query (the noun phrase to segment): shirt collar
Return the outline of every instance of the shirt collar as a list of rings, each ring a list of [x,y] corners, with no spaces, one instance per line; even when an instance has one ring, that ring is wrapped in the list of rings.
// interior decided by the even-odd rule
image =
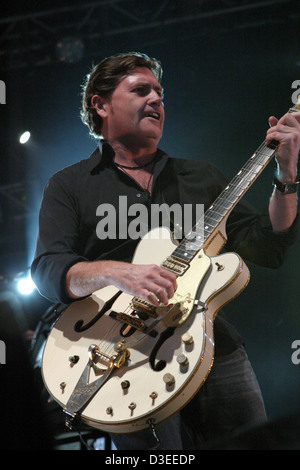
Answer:
[[[99,171],[101,166],[111,162],[115,154],[113,149],[107,141],[103,139],[100,139],[96,148],[89,158],[89,168],[92,173]],[[166,153],[160,149],[157,149],[157,164],[156,166],[159,172],[163,169],[167,161],[170,157]]]
[[[103,139],[101,139],[98,143],[97,147],[94,151],[90,156],[88,160],[89,169],[91,173],[96,173],[105,162],[112,161],[114,154],[114,152],[111,146]]]

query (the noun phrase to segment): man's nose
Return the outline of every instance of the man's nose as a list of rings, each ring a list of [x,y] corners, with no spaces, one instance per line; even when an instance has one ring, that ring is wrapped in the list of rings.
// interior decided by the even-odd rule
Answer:
[[[162,97],[158,92],[153,89],[150,94],[150,96],[149,98],[151,103],[156,103],[154,104],[160,105],[162,102]]]

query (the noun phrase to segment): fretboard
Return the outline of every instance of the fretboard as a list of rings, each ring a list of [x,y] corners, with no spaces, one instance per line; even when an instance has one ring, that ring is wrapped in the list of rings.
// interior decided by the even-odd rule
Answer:
[[[174,251],[172,255],[177,258],[185,262],[190,262],[198,251],[202,248],[205,242],[215,231],[224,218],[227,217],[236,204],[250,187],[272,158],[276,151],[278,144],[279,143],[275,142],[268,145],[263,143],[250,158],[237,174],[220,194],[212,205],[208,209],[203,216],[186,236]]]
[[[193,228],[186,236],[171,255],[184,262],[189,263],[195,255],[203,246],[208,239],[216,230],[221,223],[228,215],[273,157],[278,147],[278,142],[274,141],[267,145],[264,141],[228,185],[221,193],[196,224]],[[296,105],[289,109],[289,113],[300,111],[300,94]]]

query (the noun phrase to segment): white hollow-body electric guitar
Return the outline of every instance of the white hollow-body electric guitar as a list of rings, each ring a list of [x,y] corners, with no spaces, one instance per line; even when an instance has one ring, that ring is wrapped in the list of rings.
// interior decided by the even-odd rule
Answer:
[[[168,305],[156,308],[143,300],[109,287],[97,291],[87,298],[73,303],[62,314],[54,324],[45,345],[42,362],[42,376],[48,392],[61,406],[66,414],[66,423],[70,428],[78,421],[108,432],[125,433],[138,431],[163,421],[187,404],[204,383],[212,367],[214,355],[214,320],[219,310],[238,295],[246,286],[250,277],[248,268],[240,257],[234,253],[219,254],[226,241],[226,221],[230,212],[272,158],[277,148],[277,142],[270,145],[262,144],[223,191],[192,230],[196,234],[192,240],[187,237],[179,244],[175,245],[166,227],[155,229],[140,241],[132,262],[138,264],[156,263],[177,274],[177,290]]]

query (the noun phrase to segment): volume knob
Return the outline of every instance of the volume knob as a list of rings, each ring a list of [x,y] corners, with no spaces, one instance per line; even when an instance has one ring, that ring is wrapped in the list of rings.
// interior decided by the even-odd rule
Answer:
[[[163,376],[163,380],[166,384],[166,385],[170,386],[174,384],[175,382],[175,378],[172,374],[168,373],[167,373]]]
[[[182,337],[181,336],[183,342],[187,345],[193,344],[194,340],[192,336],[189,332],[187,332],[183,334]]]
[[[178,356],[177,357],[177,361],[179,365],[183,367],[188,365],[188,361],[189,362],[187,357],[185,356],[187,355],[181,354]]]

